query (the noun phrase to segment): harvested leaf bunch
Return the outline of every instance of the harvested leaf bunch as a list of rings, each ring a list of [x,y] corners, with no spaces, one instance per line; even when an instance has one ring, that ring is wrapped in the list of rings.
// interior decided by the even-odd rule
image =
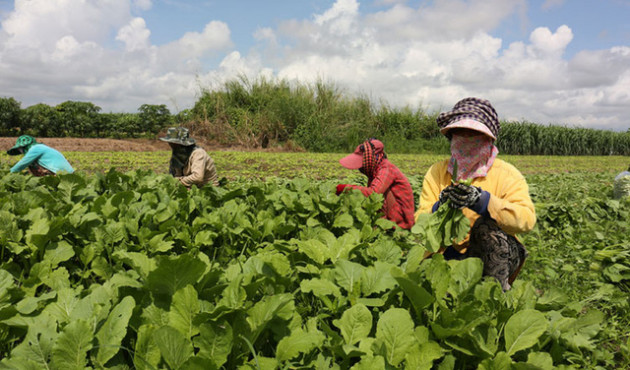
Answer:
[[[470,222],[460,209],[450,207],[450,199],[441,204],[438,210],[430,214],[420,214],[412,231],[425,237],[425,247],[432,253],[436,252],[442,247],[446,247],[464,240],[468,233],[470,228]],[[452,184],[462,184],[469,185],[472,183],[472,179],[456,181],[458,168],[456,159],[453,168]]]
[[[620,199],[626,197],[630,197],[630,172],[626,175],[622,175],[617,177],[614,182],[614,199]]]

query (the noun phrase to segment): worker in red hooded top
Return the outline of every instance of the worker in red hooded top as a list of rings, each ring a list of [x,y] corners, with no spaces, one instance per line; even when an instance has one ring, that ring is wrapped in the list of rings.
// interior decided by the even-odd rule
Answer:
[[[404,229],[411,229],[415,222],[414,211],[414,197],[410,183],[400,170],[387,159],[383,143],[377,139],[371,138],[359,145],[353,153],[339,160],[341,165],[349,169],[357,169],[368,177],[368,186],[366,187],[356,185],[344,184],[337,185],[336,194],[340,194],[347,189],[359,189],[366,197],[375,192],[383,195],[384,199],[382,211],[385,218],[396,223],[400,227]]]

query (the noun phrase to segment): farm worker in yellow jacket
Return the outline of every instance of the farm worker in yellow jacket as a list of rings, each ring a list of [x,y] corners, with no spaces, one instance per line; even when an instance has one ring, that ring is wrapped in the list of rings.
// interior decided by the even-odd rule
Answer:
[[[36,139],[28,135],[21,135],[17,140],[15,145],[6,153],[13,156],[22,154],[25,156],[11,168],[10,172],[19,172],[28,167],[29,172],[33,175],[38,177],[50,175],[55,175],[60,172],[71,173],[75,172],[70,164],[60,152],[46,145],[36,142]]]
[[[478,257],[484,262],[484,275],[495,277],[506,291],[511,288],[511,284],[518,274],[527,256],[527,251],[514,235],[529,231],[534,227],[536,219],[534,206],[530,197],[526,180],[515,167],[497,158],[498,150],[494,144],[500,129],[500,123],[496,112],[488,100],[471,97],[459,101],[452,110],[438,115],[437,122],[441,133],[450,140],[451,158],[432,165],[426,174],[423,183],[419,209],[416,214],[435,212],[448,198],[452,207],[461,209],[472,225],[469,235],[460,245],[454,244],[440,251],[446,259],[463,259],[469,257]],[[458,165],[457,181],[473,178],[471,185],[451,183],[453,167],[455,159]]]
[[[180,183],[189,188],[193,185],[201,187],[209,183],[215,186],[219,185],[217,173],[214,161],[206,152],[204,149],[196,145],[196,140],[190,137],[188,129],[181,127],[172,127],[167,130],[166,136],[158,139],[168,142],[172,150],[172,155],[169,168],[169,173],[179,180]]]

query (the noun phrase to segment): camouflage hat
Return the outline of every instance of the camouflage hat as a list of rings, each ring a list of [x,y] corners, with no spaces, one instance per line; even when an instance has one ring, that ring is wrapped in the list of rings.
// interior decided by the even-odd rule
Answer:
[[[190,146],[196,143],[195,139],[189,137],[189,132],[187,128],[181,127],[172,127],[168,128],[166,136],[158,139],[167,142],[177,144],[185,146]]]
[[[32,136],[27,135],[23,135],[19,137],[18,138],[15,145],[10,149],[7,152],[8,155],[17,155],[21,154],[21,153],[20,149],[24,149],[26,152],[32,146],[38,143],[36,141]]]

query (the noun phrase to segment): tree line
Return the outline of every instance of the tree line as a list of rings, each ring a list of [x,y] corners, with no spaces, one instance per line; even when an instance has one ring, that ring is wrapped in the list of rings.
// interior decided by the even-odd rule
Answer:
[[[348,94],[330,83],[319,82],[307,84],[261,78],[253,81],[242,77],[226,82],[220,89],[204,90],[192,108],[172,115],[165,105],[142,104],[136,113],[102,113],[101,108],[89,102],[67,101],[56,106],[38,104],[22,109],[20,103],[13,98],[0,98],[0,136],[17,136],[25,133],[41,137],[102,137],[119,138],[154,137],[168,126],[183,125],[190,129],[193,136],[224,145],[237,145],[248,148],[265,148],[275,146],[300,148],[314,152],[350,152],[366,138],[377,137],[386,143],[386,149],[393,153],[449,153],[449,143],[439,132],[436,122],[437,112],[430,113],[421,108],[401,107],[394,108],[382,101],[377,103],[365,96]],[[529,122],[503,122],[496,144],[501,153],[532,155],[630,155],[630,131],[620,132],[553,125],[547,126]]]
[[[41,103],[22,109],[20,102],[11,97],[9,98],[0,98],[0,136],[17,136],[25,134],[40,137],[76,137],[89,138],[100,137],[123,138],[153,137],[162,130],[176,121],[177,117],[172,115],[166,105],[156,105],[144,104],[139,107],[137,113],[101,113],[101,108],[90,102],[72,101],[67,101],[54,106]]]

